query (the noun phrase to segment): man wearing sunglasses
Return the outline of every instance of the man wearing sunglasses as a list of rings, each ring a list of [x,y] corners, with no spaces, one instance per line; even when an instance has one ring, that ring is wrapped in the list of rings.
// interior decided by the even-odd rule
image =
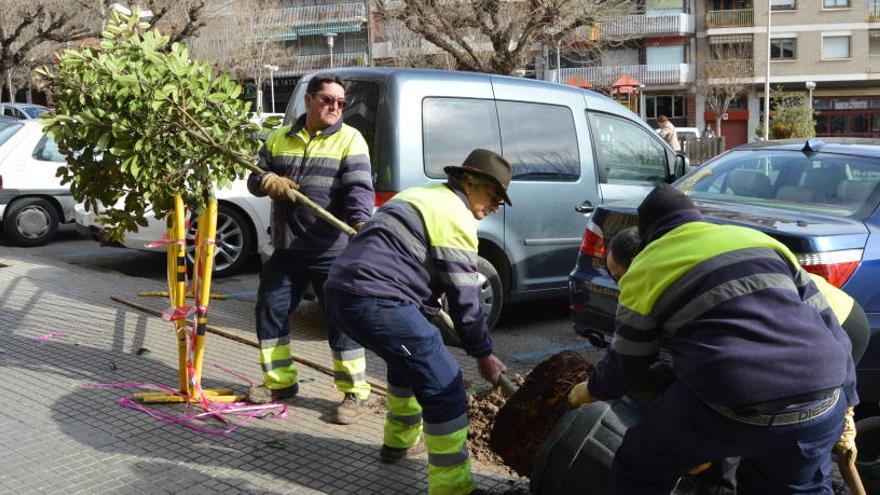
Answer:
[[[331,265],[348,243],[348,236],[314,215],[311,211],[290,201],[287,194],[288,188],[296,188],[316,203],[358,230],[371,215],[374,203],[368,147],[360,132],[342,122],[342,112],[345,105],[345,85],[338,77],[318,75],[310,80],[305,95],[306,112],[294,124],[282,127],[271,133],[261,153],[260,166],[265,172],[250,174],[247,187],[256,196],[269,196],[273,199],[272,218],[273,254],[262,270],[256,308],[256,326],[260,347],[260,361],[263,371],[263,385],[252,387],[249,398],[252,402],[261,403],[292,397],[298,392],[297,371],[291,352],[289,315],[297,306],[310,283],[324,306],[323,286]],[[366,364],[364,348],[329,324],[329,342],[332,353],[335,385],[345,396],[338,407],[333,421],[340,424],[352,424],[361,413],[370,391],[365,375]]]

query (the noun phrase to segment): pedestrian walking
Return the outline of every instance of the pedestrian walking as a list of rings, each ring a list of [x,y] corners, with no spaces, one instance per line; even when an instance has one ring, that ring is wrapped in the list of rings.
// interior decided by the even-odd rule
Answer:
[[[423,432],[428,455],[428,493],[454,495],[476,493],[471,476],[469,455],[466,446],[468,431],[466,394],[460,367],[444,345],[439,329],[429,321],[440,309],[439,298],[444,292],[454,327],[467,354],[475,358],[482,378],[496,385],[505,367],[493,354],[493,347],[478,297],[479,285],[477,270],[477,222],[497,211],[502,202],[511,204],[506,192],[512,171],[505,159],[490,151],[478,149],[470,153],[461,166],[446,166],[447,183],[405,189],[378,210],[334,264],[325,288],[331,322],[386,361],[389,390],[381,460],[391,463],[406,457]]]
[[[830,454],[836,443],[851,444],[854,436],[842,435],[847,408],[858,403],[850,342],[813,280],[784,245],[760,232],[739,226],[707,224],[689,198],[670,186],[662,183],[640,204],[638,227],[641,251],[619,281],[620,291],[615,334],[609,350],[588,380],[573,387],[568,398],[573,405],[621,397],[641,373],[657,359],[660,339],[671,355],[676,380],[625,435],[611,467],[608,493],[668,494],[679,477],[708,460],[740,456],[755,493],[830,493]]]
[[[296,188],[316,203],[357,230],[367,221],[375,204],[367,143],[358,131],[342,122],[342,114],[345,104],[345,85],[338,77],[318,76],[309,81],[305,96],[306,113],[293,124],[281,127],[270,134],[262,151],[260,166],[266,172],[250,174],[247,187],[256,196],[268,195],[273,199],[272,228],[274,252],[262,269],[255,313],[257,333],[260,345],[260,361],[263,371],[263,384],[250,389],[250,401],[260,403],[292,397],[298,392],[297,368],[292,358],[289,315],[298,306],[310,283],[326,313],[323,286],[332,264],[349,242],[348,236],[320,219],[310,210],[291,201],[287,194],[288,188]],[[332,420],[341,424],[351,424],[361,413],[371,390],[365,375],[366,364],[364,348],[330,323],[328,330],[336,386],[344,395]]]
[[[661,136],[675,152],[681,151],[681,145],[679,141],[676,129],[672,122],[664,115],[659,115],[656,120],[659,128],[659,132]]]

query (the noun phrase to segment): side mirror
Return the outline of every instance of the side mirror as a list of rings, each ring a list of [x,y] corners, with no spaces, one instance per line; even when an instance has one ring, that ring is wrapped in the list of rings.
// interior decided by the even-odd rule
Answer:
[[[688,170],[690,166],[689,160],[687,156],[679,152],[674,156],[673,172],[671,177],[669,181],[670,183],[682,177]]]

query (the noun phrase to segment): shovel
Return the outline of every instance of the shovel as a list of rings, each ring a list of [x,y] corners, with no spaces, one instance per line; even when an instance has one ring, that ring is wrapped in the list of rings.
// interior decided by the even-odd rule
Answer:
[[[515,394],[518,388],[510,378],[506,374],[502,373],[499,376],[498,386],[501,388],[505,396],[508,398]]]
[[[848,450],[837,457],[837,462],[840,472],[853,495],[867,495],[861,480],[860,476],[856,468],[856,458],[855,451]]]

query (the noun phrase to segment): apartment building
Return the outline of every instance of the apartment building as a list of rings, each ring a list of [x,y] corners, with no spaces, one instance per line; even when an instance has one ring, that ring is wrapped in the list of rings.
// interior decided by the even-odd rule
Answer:
[[[749,82],[745,94],[735,102],[722,123],[722,132],[727,138],[728,147],[754,140],[756,130],[760,124],[767,64],[768,18],[770,14],[770,88],[811,98],[816,114],[818,136],[880,137],[880,2],[873,0],[772,0],[755,3],[751,0],[703,0],[704,15],[697,15],[697,63],[723,63],[727,56],[749,56],[753,63],[748,66],[752,74],[742,74]],[[714,115],[705,111],[703,102],[698,101],[697,124],[702,126],[704,120],[714,119]]]
[[[296,83],[303,74],[314,70],[336,67],[367,66],[371,61],[370,52],[371,48],[367,6],[365,1],[355,0],[344,1],[334,0],[283,0],[280,7],[273,12],[269,24],[282,29],[273,29],[276,38],[283,41],[287,50],[295,55],[291,64],[280,65],[273,75],[275,107],[283,112]],[[270,107],[267,97],[266,109]]]
[[[694,62],[696,45],[695,17],[690,2],[699,0],[647,0],[640,8],[640,13],[623,17],[615,22],[602,25],[599,32],[601,39],[629,39],[603,51],[586,67],[565,67],[544,71],[543,79],[564,82],[576,76],[582,78],[595,88],[609,91],[614,82],[624,74],[632,76],[642,84],[639,95],[642,117],[652,123],[658,115],[667,115],[676,126],[694,126],[697,118],[695,94],[692,90],[696,75]]]

